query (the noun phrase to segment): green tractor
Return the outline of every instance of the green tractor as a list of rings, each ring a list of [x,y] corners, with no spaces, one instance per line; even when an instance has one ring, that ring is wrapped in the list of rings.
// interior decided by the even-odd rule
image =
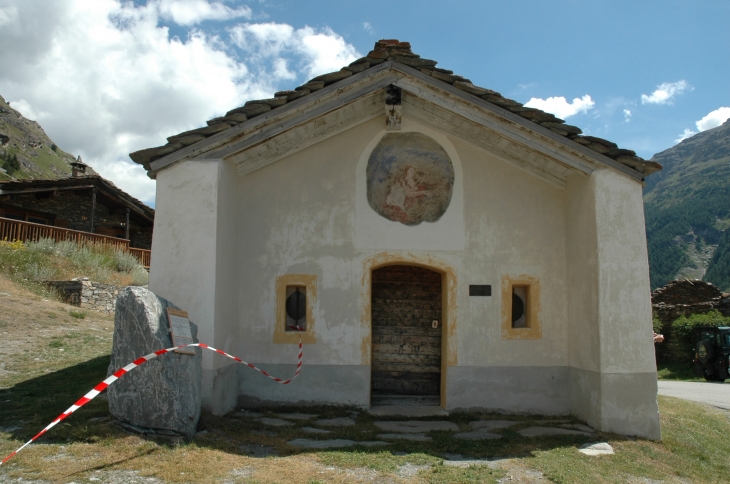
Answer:
[[[730,377],[730,327],[725,326],[721,327],[701,327],[695,329],[695,356],[694,361],[696,374],[700,377],[704,377],[706,381],[723,382]]]

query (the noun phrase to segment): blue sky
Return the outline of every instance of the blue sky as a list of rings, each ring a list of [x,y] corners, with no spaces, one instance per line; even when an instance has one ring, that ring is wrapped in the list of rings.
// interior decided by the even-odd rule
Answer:
[[[37,120],[60,147],[82,157],[124,189],[146,201],[153,202],[155,184],[125,157],[129,151],[164,144],[166,136],[195,127],[251,98],[269,97],[276,90],[293,88],[314,75],[338,69],[358,56],[365,55],[379,38],[395,38],[411,42],[414,52],[505,96],[553,112],[592,135],[604,137],[647,158],[674,145],[684,134],[710,128],[730,116],[730,1],[643,1],[513,0],[508,2],[424,1],[277,1],[153,0],[128,3],[117,0],[0,0],[0,64],[16,68],[0,70],[0,93],[27,116]]]

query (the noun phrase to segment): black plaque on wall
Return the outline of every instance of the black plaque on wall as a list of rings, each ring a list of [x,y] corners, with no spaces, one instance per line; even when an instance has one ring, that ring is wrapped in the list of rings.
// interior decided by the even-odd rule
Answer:
[[[491,296],[491,285],[469,285],[469,296]]]

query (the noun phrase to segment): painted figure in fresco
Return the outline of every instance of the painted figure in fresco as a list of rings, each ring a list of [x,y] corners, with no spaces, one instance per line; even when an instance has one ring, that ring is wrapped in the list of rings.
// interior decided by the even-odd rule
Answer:
[[[415,179],[415,167],[408,166],[404,177],[397,181],[392,185],[388,194],[385,200],[386,205],[396,207],[405,212],[407,203],[413,198],[428,195],[429,191],[419,186]]]
[[[426,222],[437,222],[449,206],[454,186],[454,168],[446,151],[433,139],[421,133],[413,132],[405,133],[387,133],[370,154],[366,170],[367,196],[369,206],[378,214],[389,220],[411,226]]]

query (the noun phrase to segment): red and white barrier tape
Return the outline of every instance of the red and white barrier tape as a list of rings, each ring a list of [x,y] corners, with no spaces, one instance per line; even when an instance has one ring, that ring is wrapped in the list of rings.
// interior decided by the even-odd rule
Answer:
[[[230,358],[255,370],[278,383],[285,385],[293,381],[300,373],[302,366],[302,359],[303,355],[301,332],[299,338],[299,349],[297,365],[295,373],[291,379],[285,380],[275,377],[263,370],[234,356],[212,347],[203,343],[196,343],[178,346],[160,350],[142,357],[119,369],[110,376],[96,386],[55,419],[47,426],[31,439],[22,446],[2,460],[0,464],[1,465],[8,461],[24,448],[39,438],[56,425],[93,399],[109,386],[124,375],[140,365],[157,357],[181,348],[188,347],[198,347],[205,348]]]

